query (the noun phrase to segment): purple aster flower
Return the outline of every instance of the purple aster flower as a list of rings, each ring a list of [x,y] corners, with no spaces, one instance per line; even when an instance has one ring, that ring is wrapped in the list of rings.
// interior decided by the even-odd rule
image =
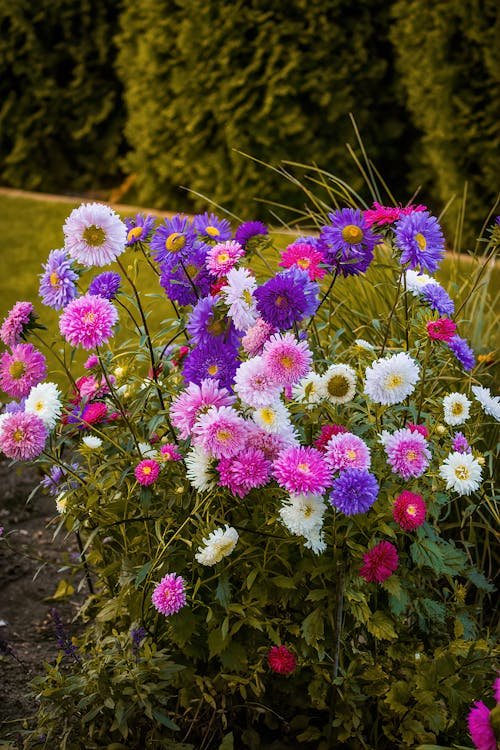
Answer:
[[[471,449],[467,440],[465,436],[460,432],[456,432],[453,439],[452,444],[452,450],[456,452],[463,453],[471,453]]]
[[[306,317],[314,315],[319,303],[318,297],[319,285],[315,282],[310,280],[308,273],[296,267],[292,267],[285,272],[279,273],[254,291],[254,296],[257,300],[257,308],[262,318],[270,324],[281,330],[290,329],[294,323],[299,323]]]
[[[6,404],[4,408],[4,413],[16,413],[25,411],[25,406],[26,398],[22,398],[19,402],[15,401],[12,401]]]
[[[160,267],[161,271],[160,283],[169,298],[182,306],[195,304],[199,298],[209,296],[212,279],[206,267],[207,246],[199,244],[191,247],[189,253],[184,257],[172,254],[168,260],[162,263]]]
[[[424,286],[421,291],[422,296],[424,297],[431,309],[436,310],[441,315],[452,315],[456,309],[453,301],[443,287],[442,288],[439,284],[431,283]]]
[[[127,238],[126,245],[129,246],[133,245],[139,242],[146,242],[150,233],[154,229],[155,223],[155,217],[151,215],[136,214],[135,218],[129,217],[124,220],[127,230]]]
[[[89,286],[88,293],[92,295],[98,295],[109,300],[113,300],[116,296],[120,286],[121,282],[120,274],[113,272],[104,272],[93,279]]]
[[[475,354],[465,338],[455,335],[448,343],[448,345],[457,359],[463,366],[464,370],[468,371],[472,370],[475,365]]]
[[[64,250],[60,249],[51,251],[48,257],[47,263],[43,264],[44,272],[40,277],[39,295],[42,299],[42,303],[56,310],[62,310],[77,294],[77,289],[74,282],[78,279],[78,274],[73,270],[70,259]]]
[[[266,225],[259,221],[251,221],[249,222],[245,222],[239,226],[235,233],[234,237],[235,241],[245,247],[248,241],[254,237],[259,236],[268,236],[268,229]]]
[[[228,317],[224,315],[222,309],[217,310],[216,304],[218,300],[210,295],[202,298],[197,302],[188,318],[186,328],[193,340],[197,344],[204,343],[208,344],[215,339],[220,339],[225,343],[238,348],[240,341],[233,323]]]
[[[48,495],[55,496],[65,489],[69,488],[73,489],[77,487],[78,483],[76,480],[66,482],[65,479],[68,474],[67,470],[63,467],[56,465],[54,465],[51,469],[49,474],[42,479],[40,483],[41,486],[48,490]],[[79,467],[77,462],[71,464],[71,470],[76,471]]]
[[[379,486],[377,480],[371,473],[366,470],[350,468],[342,472],[338,478],[334,480],[329,499],[332,506],[341,511],[346,515],[353,515],[366,512],[373,504],[377,498],[379,490]]]
[[[217,338],[208,343],[203,343],[195,347],[185,358],[183,364],[183,376],[186,382],[192,382],[198,385],[206,378],[215,379],[222,386],[230,389],[239,363],[238,358],[238,350],[228,344],[222,343]]]
[[[180,215],[176,215],[171,219],[166,219],[156,230],[150,242],[150,249],[152,257],[159,263],[163,263],[172,259],[172,256],[186,258],[192,249],[196,238],[196,233],[189,219]]]
[[[206,212],[202,214],[194,216],[193,223],[195,229],[200,239],[210,242],[218,243],[230,239],[232,232],[230,222],[224,219],[220,219],[213,213],[209,214]]]
[[[408,263],[410,268],[414,269],[419,266],[433,274],[439,266],[444,256],[444,237],[438,222],[428,211],[419,211],[402,216],[395,226],[395,243],[401,250],[400,264]]]
[[[327,262],[345,277],[349,275],[357,275],[366,271],[372,260],[374,247],[382,239],[373,233],[366,223],[360,210],[346,208],[327,215],[332,224],[321,227],[320,236],[320,250],[324,253]]]

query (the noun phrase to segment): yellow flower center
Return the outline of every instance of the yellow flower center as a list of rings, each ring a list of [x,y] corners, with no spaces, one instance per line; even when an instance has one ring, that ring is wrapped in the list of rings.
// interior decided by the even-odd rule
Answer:
[[[151,468],[150,466],[146,466],[142,468],[143,474],[148,475],[151,473]]]
[[[38,401],[35,405],[35,410],[38,411],[42,411],[44,408],[44,404],[42,401]]]
[[[217,436],[220,441],[225,442],[230,439],[231,435],[231,434],[230,430],[224,429],[217,432]]]
[[[417,459],[417,453],[413,450],[408,450],[406,454],[406,459],[410,461],[413,461]]]
[[[13,434],[13,436],[14,440],[18,443],[23,439],[24,435],[24,431],[20,428],[18,428]]]
[[[422,233],[417,233],[414,238],[417,243],[422,251],[426,250],[427,243],[426,239]]]
[[[347,457],[352,460],[356,458],[356,452],[352,449],[351,449],[347,451]]]
[[[458,479],[462,480],[466,480],[470,478],[470,472],[467,466],[463,465],[458,465],[455,469],[455,474]]]
[[[280,358],[280,364],[286,369],[290,369],[292,366],[293,362],[291,357],[287,355],[285,355]]]
[[[307,518],[311,515],[313,511],[312,506],[308,504],[308,505],[305,506],[303,514],[305,518]]]
[[[96,247],[102,245],[106,239],[106,235],[103,229],[94,225],[85,228],[82,236],[86,243],[91,246]]]
[[[334,397],[343,397],[347,395],[349,388],[349,382],[343,374],[337,374],[330,377],[327,384],[327,390],[330,395]]]
[[[451,411],[454,416],[458,416],[462,414],[464,410],[463,408],[463,404],[459,402],[454,402],[456,403],[453,403]]]
[[[93,323],[95,320],[95,313],[91,312],[87,312],[83,317],[85,323]]]
[[[210,225],[208,226],[207,226],[205,231],[207,235],[213,238],[217,237],[221,234],[218,228]]]
[[[406,513],[412,517],[416,515],[417,511],[417,509],[415,505],[411,504],[409,505],[408,505],[406,509]]]
[[[386,381],[386,387],[389,388],[395,388],[399,386],[403,383],[403,379],[400,375],[394,374],[390,376],[389,376]]]
[[[269,408],[263,408],[260,413],[262,419],[266,424],[271,425],[275,420],[275,414],[273,410]]]
[[[51,273],[49,278],[51,286],[55,287],[59,286],[60,280],[58,275],[55,271]]]
[[[243,299],[246,303],[246,304],[250,306],[252,304],[253,298],[249,290],[245,289],[242,294],[243,298]]]
[[[143,231],[143,227],[139,226],[136,226],[129,231],[127,237],[127,241],[130,242],[134,242],[138,240],[141,236]]]
[[[207,369],[207,372],[212,376],[216,375],[218,371],[218,367],[216,364],[212,364],[214,365],[210,365]]]
[[[297,466],[298,470],[302,472],[303,473],[308,473],[310,472],[310,468],[308,464],[306,463],[299,463]]]
[[[227,251],[221,251],[217,256],[217,262],[221,263],[225,263],[229,261],[230,257]]]
[[[183,249],[185,245],[186,240],[183,234],[175,232],[175,233],[170,234],[166,240],[165,245],[166,249],[170,252],[175,253]]]
[[[352,245],[359,244],[362,240],[364,235],[362,229],[358,226],[353,224],[345,226],[342,230],[342,236],[343,240]]]
[[[14,361],[11,365],[9,369],[10,376],[14,379],[18,379],[22,377],[25,373],[25,363],[21,361]]]
[[[299,258],[296,263],[301,269],[306,270],[310,267],[311,262],[309,258]]]
[[[234,542],[230,540],[225,542],[220,542],[217,546],[217,551],[220,556],[223,557],[229,554],[232,550],[234,546]]]

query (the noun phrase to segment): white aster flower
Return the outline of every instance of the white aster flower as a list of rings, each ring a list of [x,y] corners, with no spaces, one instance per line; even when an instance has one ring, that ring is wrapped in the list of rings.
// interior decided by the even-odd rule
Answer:
[[[323,517],[326,509],[323,499],[321,495],[306,494],[290,495],[288,501],[284,502],[279,511],[280,516],[283,523],[292,534],[308,536],[319,526],[321,528],[323,521]]]
[[[61,492],[56,499],[56,507],[57,511],[59,514],[63,514],[65,512],[67,505],[68,498],[65,492]]]
[[[73,210],[67,219],[63,227],[65,238],[65,250],[69,255],[84,266],[105,266],[114,261],[125,249],[127,237],[127,228],[113,209],[103,204],[95,203],[86,203]]]
[[[255,422],[267,432],[280,434],[285,433],[289,433],[292,428],[289,411],[281,401],[277,400],[271,404],[253,410],[252,417]]]
[[[238,269],[232,269],[227,275],[227,283],[221,290],[224,300],[229,307],[229,315],[233,320],[235,325],[238,330],[246,331],[255,324],[259,316],[257,309],[257,302],[253,295],[257,286],[255,278],[247,268],[240,268]]]
[[[226,524],[224,528],[218,528],[211,532],[208,537],[203,538],[204,547],[200,546],[197,553],[194,558],[203,565],[212,566],[231,554],[236,546],[239,536],[235,528],[231,527]]]
[[[415,385],[419,378],[419,366],[406,351],[397,354],[376,360],[365,372],[364,392],[375,402],[385,405],[392,405],[401,402],[414,391]]]
[[[311,372],[294,385],[293,384],[292,391],[293,399],[298,402],[308,404],[316,404],[321,400],[323,391],[322,386],[322,376],[312,370]]]
[[[466,396],[457,392],[453,392],[443,398],[444,420],[446,424],[453,426],[463,424],[469,417],[469,412],[471,403]]]
[[[186,471],[186,475],[192,487],[201,492],[213,488],[216,484],[215,480],[211,473],[212,461],[211,456],[204,451],[201,447],[193,446],[188,452],[185,459]]]
[[[32,387],[25,403],[25,412],[34,414],[40,418],[48,429],[52,429],[55,425],[60,416],[62,409],[62,404],[60,398],[61,394],[56,384],[52,382],[45,382]]]
[[[410,269],[405,272],[406,282],[406,290],[412,292],[414,296],[420,296],[423,287],[429,284],[435,284],[440,286],[439,282],[433,278],[424,273],[420,274],[413,270]]]
[[[452,452],[447,457],[439,469],[439,474],[446,482],[446,489],[452,489],[461,495],[468,495],[479,488],[482,477],[482,471],[480,463],[472,454],[456,452]]]
[[[472,386],[472,391],[486,414],[493,417],[496,421],[500,421],[500,396],[492,396],[489,388],[478,386]]]
[[[237,370],[234,380],[234,389],[238,394],[241,400],[247,404],[255,408],[266,406],[276,401],[279,397],[282,387],[274,382],[269,375],[269,371],[264,367],[262,356],[256,356],[242,363]]]
[[[93,450],[98,449],[102,446],[102,439],[97,436],[89,435],[82,438],[82,443],[88,448]]]
[[[370,351],[374,351],[375,347],[369,342],[363,339],[357,339],[353,342],[357,347]]]
[[[320,390],[322,397],[334,404],[342,404],[351,401],[355,394],[356,382],[356,375],[354,370],[349,365],[343,364],[332,364],[321,377],[321,383]]]
[[[327,547],[326,543],[324,539],[324,533],[321,526],[316,526],[308,535],[304,535],[305,540],[303,545],[307,548],[312,550],[315,554],[319,554],[325,551]]]
[[[138,445],[140,453],[143,458],[147,458],[152,459],[156,457],[158,451],[148,443],[144,442],[139,442]]]

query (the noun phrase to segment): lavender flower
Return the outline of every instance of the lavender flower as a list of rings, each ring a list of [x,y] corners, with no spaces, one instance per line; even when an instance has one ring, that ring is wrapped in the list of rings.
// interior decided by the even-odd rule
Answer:
[[[115,272],[104,272],[95,277],[92,281],[89,287],[88,293],[92,295],[98,295],[111,301],[116,297],[121,283],[121,278],[119,274]]]
[[[422,296],[424,297],[431,309],[436,310],[441,315],[452,315],[456,309],[453,301],[443,287],[442,288],[439,284],[431,283],[424,286],[421,291]]]
[[[47,263],[43,264],[44,272],[40,278],[39,294],[44,304],[56,310],[62,310],[77,294],[77,290],[75,282],[78,278],[78,274],[73,270],[70,259],[64,250],[60,249],[51,251],[48,257]]]
[[[315,313],[319,303],[318,297],[319,285],[309,279],[308,273],[293,267],[284,272],[280,273],[255,290],[254,295],[257,300],[257,308],[262,318],[268,323],[281,330],[290,329],[294,323],[298,323]]]
[[[60,649],[67,655],[72,657],[79,663],[81,663],[81,659],[78,653],[77,647],[73,644],[71,639],[66,632],[58,611],[55,607],[51,609],[51,614],[55,627],[56,638]]]
[[[464,370],[468,371],[472,370],[475,364],[475,354],[465,338],[455,335],[448,343],[448,345],[457,359],[463,366]]]

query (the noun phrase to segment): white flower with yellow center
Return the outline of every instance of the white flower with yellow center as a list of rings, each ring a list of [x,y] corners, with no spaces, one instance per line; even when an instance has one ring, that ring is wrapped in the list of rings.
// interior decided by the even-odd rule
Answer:
[[[356,387],[356,376],[355,372],[349,365],[343,364],[332,364],[321,377],[320,392],[323,398],[334,404],[341,404],[346,403],[352,400],[354,396]]]
[[[299,403],[310,404],[310,405],[318,403],[322,398],[322,376],[313,371],[311,372],[294,385],[293,384],[292,391],[293,399]]]
[[[323,522],[323,518],[326,508],[322,495],[304,494],[290,496],[288,501],[284,502],[279,511],[282,522],[291,533],[297,535],[308,535],[319,525],[321,528]]]
[[[357,339],[353,342],[357,347],[368,351],[374,351],[375,347],[369,342],[363,339]]]
[[[229,556],[233,551],[238,541],[239,536],[237,530],[227,525],[223,528],[218,528],[211,532],[208,537],[203,538],[204,547],[200,546],[194,558],[203,565],[212,566],[219,562],[225,557]]]
[[[286,407],[281,401],[278,400],[269,405],[253,410],[252,417],[255,422],[267,432],[279,434],[285,432],[289,432],[291,427],[290,415]]]
[[[52,382],[45,382],[32,387],[25,403],[25,412],[34,414],[40,418],[48,429],[52,429],[55,425],[60,416],[62,409],[62,404],[60,398],[61,394],[56,384]]]
[[[65,492],[61,492],[56,499],[56,506],[57,512],[62,515],[65,511],[67,507],[68,498]]]
[[[400,403],[414,391],[416,383],[419,379],[419,366],[406,351],[379,359],[366,369],[365,376],[364,391],[374,402],[386,405],[391,405]]]
[[[469,400],[466,396],[457,392],[449,393],[443,400],[444,418],[445,423],[451,426],[454,426],[462,424],[469,418],[469,414],[471,402]]]
[[[238,330],[246,331],[255,324],[259,316],[257,309],[257,302],[253,294],[257,286],[255,278],[248,269],[244,268],[234,269],[233,267],[226,276],[227,284],[221,288],[221,293],[225,302],[229,307],[229,315],[233,320],[235,325]]]
[[[439,282],[425,273],[419,274],[415,271],[410,269],[405,272],[405,278],[406,290],[412,292],[414,296],[420,296],[421,293],[424,286],[428,284],[435,284],[440,286]]]
[[[446,488],[451,489],[461,495],[468,495],[478,489],[481,483],[482,477],[482,469],[478,460],[471,454],[456,452],[452,452],[447,457],[439,469],[439,474],[446,482]]]

